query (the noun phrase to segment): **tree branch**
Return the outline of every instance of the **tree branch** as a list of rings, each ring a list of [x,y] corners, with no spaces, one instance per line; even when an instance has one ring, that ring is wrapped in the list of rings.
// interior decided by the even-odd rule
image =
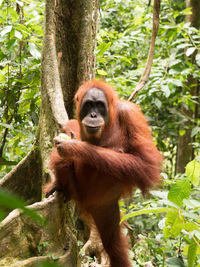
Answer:
[[[18,209],[13,210],[0,224],[0,266],[34,266],[39,262],[47,260],[51,260],[57,256],[57,262],[66,266],[72,267],[77,266],[78,253],[77,242],[75,235],[72,232],[70,225],[66,223],[66,204],[63,200],[63,195],[55,194],[44,201],[35,203],[27,208],[37,211],[40,216],[44,217],[47,223],[43,227],[34,221],[20,210]],[[47,256],[41,256],[43,255],[49,255]]]
[[[46,11],[45,9],[46,14],[45,19],[46,17],[44,36],[43,44],[42,73],[42,91],[41,89],[42,95],[42,106],[44,106],[44,101],[49,102],[49,106],[56,124],[60,126],[64,125],[68,119],[68,116],[64,104],[60,78],[56,49],[56,39],[55,17],[54,13],[55,11],[55,5],[54,0],[46,1]]]
[[[37,150],[38,149],[33,149],[11,170],[5,177],[0,180],[0,187],[2,187],[8,190],[9,191],[14,193],[21,197],[29,203],[32,203],[41,199],[42,192],[41,191],[41,187],[42,183],[41,178],[42,174],[41,167],[41,162],[39,154]]]
[[[153,27],[151,41],[148,56],[144,71],[135,89],[131,95],[128,100],[131,101],[134,97],[144,86],[147,82],[149,78],[150,73],[153,60],[153,58],[155,46],[156,37],[158,32],[159,26],[159,22],[160,4],[161,0],[154,0],[153,19]]]

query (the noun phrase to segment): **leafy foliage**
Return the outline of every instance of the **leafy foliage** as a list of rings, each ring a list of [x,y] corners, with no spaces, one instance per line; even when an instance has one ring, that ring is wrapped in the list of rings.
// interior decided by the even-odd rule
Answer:
[[[45,223],[45,220],[40,216],[33,210],[32,210],[27,207],[27,203],[23,201],[18,197],[13,195],[8,192],[6,192],[1,189],[0,192],[0,221],[2,221],[5,217],[9,210],[10,211],[11,211],[15,209],[19,209],[23,211],[23,213],[27,215],[38,223],[43,224]]]
[[[38,120],[40,101],[40,58],[43,30],[42,26],[44,5],[43,1],[28,1],[23,2],[21,1],[0,1],[0,23],[1,27],[0,36],[1,47],[0,52],[0,67],[1,71],[0,78],[0,167],[0,177],[4,176],[10,169],[14,165],[22,158],[23,158],[32,145]]]
[[[186,23],[185,16],[192,13],[190,9],[186,9],[185,2],[180,0],[170,1],[162,0],[161,7],[159,34],[157,38],[153,65],[149,81],[140,93],[134,99],[141,107],[151,125],[156,142],[165,157],[165,162],[163,170],[163,191],[156,190],[151,192],[152,196],[151,200],[144,199],[137,189],[133,202],[120,202],[122,211],[129,224],[128,232],[132,246],[132,251],[131,255],[133,266],[195,266],[200,266],[200,205],[199,198],[200,154],[200,133],[199,98],[192,96],[190,86],[187,82],[188,76],[193,77],[199,82],[200,72],[200,31]],[[0,40],[1,44],[0,53],[0,85],[0,177],[4,176],[30,149],[33,142],[38,122],[40,99],[40,58],[43,29],[43,14],[44,2],[40,0],[8,1],[0,1]],[[96,51],[96,77],[105,79],[116,87],[121,97],[127,99],[138,82],[144,68],[147,57],[152,28],[152,5],[148,6],[146,0],[102,0],[100,4],[100,19]],[[178,135],[184,135],[188,127],[186,123],[188,119],[181,111],[181,105],[187,110],[196,111],[197,115],[193,120],[194,126],[191,132],[196,158],[187,164],[185,175],[175,174],[177,139]],[[23,209],[25,204],[14,200],[9,196],[5,196],[0,194],[0,203],[7,208],[19,208]],[[49,266],[47,262],[39,266]],[[14,206],[9,206],[12,201]]]
[[[141,106],[152,127],[154,136],[157,144],[164,155],[165,159],[163,174],[163,186],[166,191],[152,191],[154,201],[143,201],[138,193],[134,197],[133,202],[138,204],[130,204],[122,203],[122,211],[126,214],[123,219],[127,219],[132,230],[129,234],[132,235],[133,266],[144,266],[149,262],[159,266],[187,266],[198,266],[199,262],[199,214],[198,201],[200,168],[198,160],[200,139],[199,116],[195,117],[195,125],[190,136],[195,137],[193,145],[197,156],[196,160],[189,163],[186,168],[186,176],[175,175],[176,148],[178,135],[184,135],[188,127],[186,123],[188,118],[182,114],[181,107],[194,112],[199,101],[190,92],[190,86],[187,81],[188,77],[200,78],[199,59],[200,44],[199,39],[200,31],[186,23],[185,16],[191,14],[191,10],[186,8],[184,1],[162,1],[159,33],[157,38],[153,65],[148,83],[136,97],[135,102]],[[148,7],[145,1],[115,1],[101,1],[100,29],[98,33],[98,45],[96,51],[97,62],[96,71],[98,77],[105,79],[116,87],[120,95],[127,99],[138,82],[144,68],[147,57],[152,27],[152,6]]]
[[[176,240],[180,239],[180,244],[178,248],[177,258],[173,257],[169,257],[171,254],[166,254],[162,261],[166,262],[167,266],[185,266],[186,257],[183,255],[187,255],[188,266],[193,266],[198,261],[199,257],[197,257],[200,253],[200,227],[199,223],[200,209],[200,203],[197,197],[199,191],[199,187],[191,187],[195,175],[196,177],[196,172],[192,171],[193,174],[187,170],[194,166],[198,166],[198,173],[200,170],[200,166],[198,162],[192,160],[186,167],[187,177],[182,177],[176,180],[175,180],[168,193],[166,195],[164,192],[156,191],[152,191],[153,196],[159,197],[162,200],[158,200],[149,204],[147,208],[131,212],[123,217],[122,221],[126,219],[131,219],[136,216],[143,214],[143,219],[145,218],[144,215],[149,214],[162,213],[166,213],[165,218],[162,218],[159,224],[159,228],[163,230],[163,234],[160,234],[166,241],[172,238]],[[156,266],[160,266],[161,263],[156,257],[151,260],[156,263]],[[132,210],[139,206],[136,205],[128,208]],[[198,182],[200,178],[200,174],[198,175]],[[171,241],[171,246],[175,242]]]
[[[149,81],[143,89],[137,96],[135,100],[142,108],[152,127],[155,138],[160,150],[164,152],[164,156],[168,159],[167,169],[167,173],[173,176],[175,172],[175,162],[177,139],[179,134],[184,135],[187,128],[186,122],[188,118],[181,113],[181,106],[194,111],[197,99],[191,95],[189,84],[187,82],[188,74],[195,78],[200,77],[199,60],[199,52],[200,47],[199,38],[199,31],[185,22],[185,15],[190,14],[191,10],[185,8],[184,2],[178,1],[162,1],[159,33],[156,42],[154,60]],[[112,0],[108,1],[102,1],[102,15],[100,19],[101,24],[98,36],[98,45],[96,53],[97,59],[97,76],[101,77],[114,84],[121,96],[128,98],[139,80],[145,65],[150,41],[152,26],[152,6],[148,7],[145,1],[115,1]],[[199,151],[200,132],[199,129],[199,117],[195,122],[197,126],[193,128],[192,135],[195,139],[194,147]],[[194,60],[185,56],[185,50],[188,57],[194,54]]]

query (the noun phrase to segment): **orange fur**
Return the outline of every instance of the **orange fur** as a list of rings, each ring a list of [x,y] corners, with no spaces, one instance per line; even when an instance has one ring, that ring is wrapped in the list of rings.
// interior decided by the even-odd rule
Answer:
[[[119,225],[120,215],[119,211],[118,200],[123,196],[130,193],[134,187],[138,187],[145,193],[156,184],[159,183],[162,157],[153,142],[150,129],[144,116],[138,106],[127,101],[120,101],[112,87],[101,81],[91,81],[82,85],[78,91],[75,97],[77,105],[77,120],[69,121],[64,128],[67,133],[71,130],[75,132],[75,137],[82,140],[84,134],[79,116],[82,100],[87,91],[91,88],[98,88],[104,92],[107,98],[109,110],[109,122],[105,127],[97,146],[84,141],[74,140],[61,140],[57,147],[52,153],[51,158],[51,167],[55,173],[56,179],[49,192],[53,190],[53,186],[64,191],[68,198],[77,201],[78,205],[92,216],[99,232],[105,249],[108,254],[110,259],[111,267],[131,267],[128,257],[128,250],[127,240],[123,237]],[[62,155],[58,152],[62,150]]]

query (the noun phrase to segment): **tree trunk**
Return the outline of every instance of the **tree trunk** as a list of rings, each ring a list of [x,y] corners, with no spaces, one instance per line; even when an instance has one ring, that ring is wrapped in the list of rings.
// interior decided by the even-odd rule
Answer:
[[[73,98],[77,89],[82,82],[93,77],[94,61],[94,50],[97,24],[98,0],[85,0],[81,1],[63,0],[58,1],[52,0],[46,0],[45,19],[45,27],[43,43],[41,84],[41,105],[39,125],[35,143],[31,152],[7,175],[0,182],[1,187],[17,194],[29,203],[33,203],[42,199],[42,187],[46,182],[52,176],[48,169],[48,159],[53,143],[53,137],[57,135],[63,125],[67,122],[68,118],[73,116]],[[40,260],[44,260],[49,257],[42,257],[44,252],[59,256],[58,262],[66,264],[72,267],[79,266],[78,255],[78,249],[71,225],[71,216],[69,210],[63,202],[63,199],[55,195],[49,199],[30,206],[30,208],[35,209],[45,216],[48,222],[47,227],[39,227],[37,224],[26,219],[24,215],[17,211],[13,211],[0,225],[0,267],[6,262],[7,266],[32,266]],[[42,252],[37,249],[45,242],[49,243]]]
[[[95,63],[94,56],[94,51],[97,23],[98,0],[68,1],[60,0],[62,1],[58,1],[55,9],[56,29],[60,29],[56,31],[56,49],[59,65],[60,79],[64,96],[65,107],[70,118],[73,118],[73,99],[75,92],[83,81],[86,81],[95,77],[93,72]]]
[[[185,130],[185,134],[181,136],[178,137],[177,153],[176,168],[176,173],[182,173],[185,171],[185,167],[187,163],[193,159],[194,155],[194,150],[192,144],[193,140],[195,139],[191,137],[191,133],[193,126],[194,128],[194,121],[196,117],[197,113],[197,105],[199,104],[196,104],[195,110],[191,110],[188,106],[187,109],[183,104],[181,110],[183,115],[185,116],[186,120],[182,128]],[[186,21],[191,23],[191,27],[192,26],[198,29],[200,28],[200,1],[198,0],[186,0],[186,2],[187,8],[191,7],[192,13],[191,15],[187,15],[186,17]],[[199,87],[198,80],[191,75],[189,75],[187,80],[186,87],[190,87],[190,93],[192,97],[198,97],[199,93]],[[195,53],[193,53],[190,59],[189,58],[194,65]],[[184,89],[183,92],[184,94]]]

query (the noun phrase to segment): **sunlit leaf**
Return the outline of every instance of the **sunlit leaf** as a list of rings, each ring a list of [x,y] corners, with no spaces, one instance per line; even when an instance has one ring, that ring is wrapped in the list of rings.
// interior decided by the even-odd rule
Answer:
[[[109,48],[111,46],[111,42],[106,43],[104,42],[102,43],[98,46],[98,50],[97,55],[100,56],[98,55],[103,55]]]
[[[22,7],[23,6],[23,2],[18,0],[15,1]]]
[[[190,222],[186,222],[185,224],[184,222],[184,229],[189,232],[191,232],[195,230],[199,230],[199,225],[195,223]]]
[[[186,130],[179,130],[179,135],[182,136],[186,133]]]
[[[197,65],[198,64],[199,67],[200,65],[200,54],[197,54],[195,58],[196,60]]]
[[[183,84],[181,80],[175,79],[171,79],[170,82],[171,83],[177,86],[182,87]]]
[[[192,239],[188,249],[188,267],[193,267],[195,262],[197,250],[197,246],[196,242]]]
[[[23,36],[19,31],[15,30],[15,37],[17,37],[20,41],[23,37]]]
[[[171,209],[167,214],[165,221],[165,227],[163,228],[163,232],[165,236],[165,238],[174,237],[178,236],[180,233],[183,228],[184,230],[184,224],[181,217],[182,215],[180,214],[178,209]]]
[[[187,8],[183,10],[182,9],[182,14],[185,15],[191,15],[192,13],[191,7],[190,7],[188,8]]]
[[[191,189],[190,183],[188,179],[180,179],[182,180],[178,180],[175,184],[174,183],[171,187],[168,194],[168,199],[173,202],[179,206],[181,206],[183,202],[183,199],[187,199],[190,195]]]
[[[184,263],[183,262],[180,258],[174,258],[176,257],[172,258],[168,258],[166,261],[166,263],[167,267],[185,267]]]
[[[164,85],[166,86],[162,86],[161,90],[162,90],[167,98],[170,96],[170,90],[168,85]]]
[[[176,209],[169,211],[167,214],[165,222],[165,227],[163,229],[163,233],[164,231],[165,238],[174,237],[175,237],[180,234],[180,233],[184,226],[183,222],[180,217],[179,214],[178,209]]]
[[[4,28],[1,32],[1,35],[2,37],[9,32],[11,32],[12,28],[12,25],[9,25],[5,27]]]
[[[106,74],[108,73],[103,70],[99,70],[101,69],[97,70],[97,73],[102,76],[108,75]]]
[[[190,162],[186,165],[186,174],[187,176],[190,180],[194,186],[198,186],[199,185],[200,171],[200,163],[194,160]]]
[[[164,213],[169,211],[170,209],[168,208],[159,207],[155,208],[152,208],[144,209],[137,211],[133,212],[122,217],[121,222],[122,222],[127,219],[130,218],[140,215],[154,213]]]
[[[186,56],[188,56],[188,57],[193,54],[196,49],[195,47],[191,47],[189,48],[188,48],[186,52]]]
[[[5,0],[0,0],[0,7],[1,7],[4,1]]]
[[[189,46],[188,43],[184,43],[177,46],[178,49],[182,49],[188,47]]]
[[[9,124],[4,123],[0,123],[0,125],[4,127],[9,129],[13,129],[13,126]]]
[[[191,137],[194,137],[199,131],[200,133],[200,127],[197,126],[193,128],[191,133]]]
[[[32,56],[37,59],[40,58],[41,55],[37,48],[35,44],[31,43],[29,43],[29,50]]]
[[[186,199],[183,201],[186,206],[190,208],[195,208],[193,209],[197,208],[200,208],[200,201],[198,201],[194,199]]]

